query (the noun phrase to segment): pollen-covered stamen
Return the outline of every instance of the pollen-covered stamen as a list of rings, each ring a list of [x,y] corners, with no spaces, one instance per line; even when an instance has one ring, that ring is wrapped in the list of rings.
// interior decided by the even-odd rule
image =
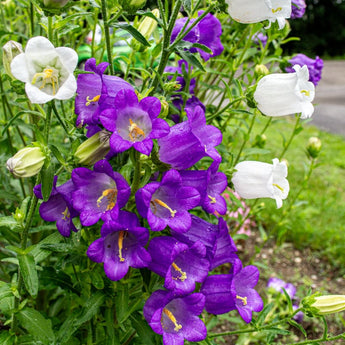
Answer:
[[[53,91],[53,95],[55,95],[58,88],[59,88],[58,81],[58,72],[55,68],[48,67],[43,70],[43,72],[37,73],[34,76],[31,83],[35,84],[40,77],[41,79],[42,84],[39,88],[39,89],[43,89],[47,83],[51,83]]]
[[[272,13],[276,13],[281,11],[282,9],[282,7],[277,7],[276,9],[272,9]]]
[[[176,271],[180,273],[181,276],[177,278],[172,278],[175,280],[179,279],[180,280],[183,282],[184,281],[187,279],[187,275],[186,272],[182,271],[182,269],[173,262],[172,265],[172,266]]]
[[[244,307],[245,306],[247,305],[247,297],[245,297],[247,296],[243,297],[236,295],[236,298],[242,301]]]
[[[212,201],[209,203],[214,204],[216,203],[216,198],[209,195],[208,194],[208,198]]]
[[[140,137],[145,138],[145,134],[143,130],[131,119],[129,119],[130,126],[128,126],[129,133],[129,137],[131,141],[135,141],[140,138]]]
[[[280,186],[277,184],[273,183],[273,186],[277,188],[282,192],[284,192],[284,189]]]
[[[65,207],[67,208],[63,211],[65,212],[62,212],[63,218],[61,219],[65,220],[68,220],[70,217],[70,213],[68,207]]]
[[[177,323],[177,321],[175,317],[172,313],[171,311],[166,308],[163,308],[163,312],[171,321],[175,326],[174,330],[177,332],[181,329],[182,329],[182,325]]]
[[[100,99],[101,95],[97,95],[91,99],[90,98],[89,96],[86,97],[86,101],[85,106],[89,106],[92,102],[96,102]]]
[[[120,231],[119,234],[118,240],[119,254],[120,262],[124,262],[125,260],[122,255],[123,245],[124,238],[125,238],[127,234],[128,233],[124,231]]]
[[[106,209],[106,211],[113,209],[115,207],[117,199],[117,195],[118,193],[116,189],[107,189],[103,191],[101,196],[97,199],[97,207],[100,207],[103,199],[105,197],[107,198],[108,202]]]
[[[301,90],[300,92],[306,96],[309,97],[310,95],[310,91],[306,90]]]
[[[171,217],[174,218],[175,215],[177,211],[176,210],[172,210],[167,204],[159,199],[153,199],[155,200],[151,201],[151,204],[154,205],[155,210],[154,213],[156,213],[157,209],[156,203],[157,204],[169,210],[170,212]]]

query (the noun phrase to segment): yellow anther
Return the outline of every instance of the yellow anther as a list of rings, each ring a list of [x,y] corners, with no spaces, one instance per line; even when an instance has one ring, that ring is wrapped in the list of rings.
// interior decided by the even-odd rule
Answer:
[[[117,199],[117,190],[115,189],[107,189],[103,191],[101,196],[97,199],[97,207],[100,207],[103,199],[105,196],[108,200],[108,204],[106,210],[107,211],[112,209],[115,207]]]
[[[172,266],[176,271],[180,273],[181,276],[177,278],[172,278],[175,280],[179,279],[180,280],[183,282],[184,281],[187,279],[187,275],[186,272],[182,271],[180,267],[178,266],[177,266],[173,261]]]
[[[211,200],[211,204],[215,204],[216,202],[216,198],[209,195],[208,194],[208,198]]]
[[[139,127],[138,126],[137,124],[132,121],[132,119],[129,119],[130,126],[128,126],[129,132],[129,137],[131,141],[135,141],[137,139],[141,136],[144,138],[145,138],[145,134],[143,130]]]
[[[301,90],[300,92],[306,96],[310,97],[308,96],[310,96],[310,91],[306,90]]]
[[[245,297],[247,296],[243,297],[236,295],[236,298],[241,300],[243,302],[243,306],[246,306],[247,304],[247,297]]]
[[[63,218],[63,220],[68,220],[70,217],[70,213],[68,207],[65,207],[67,208],[63,211],[65,212],[62,212]]]
[[[182,329],[182,325],[177,323],[177,321],[175,317],[172,313],[172,312],[167,309],[168,308],[163,308],[163,312],[171,321],[175,326],[174,330],[177,332],[181,329]]]
[[[274,183],[273,186],[274,186],[283,192],[284,192],[284,189],[280,186],[279,185]]]
[[[51,83],[53,91],[53,95],[55,95],[57,88],[59,87],[58,82],[58,73],[55,69],[47,67],[42,71],[44,72],[36,73],[34,76],[31,83],[34,84],[36,83],[38,78],[42,78],[42,85],[38,88],[40,89],[44,88],[47,83]]]
[[[119,234],[118,240],[119,254],[120,262],[124,262],[125,260],[125,258],[123,258],[122,253],[123,245],[123,241],[127,234],[125,231],[120,231]]]
[[[272,9],[272,13],[276,13],[282,10],[282,7],[279,7],[275,9]]]
[[[153,199],[155,200],[151,201],[151,204],[153,204],[155,208],[155,210],[154,214],[157,210],[157,208],[155,204],[157,204],[169,210],[172,218],[174,218],[175,215],[177,211],[176,210],[172,210],[166,203],[158,199]]]
[[[85,106],[89,106],[92,102],[96,102],[100,99],[101,95],[97,95],[91,99],[90,98],[89,96],[86,97],[86,101]]]

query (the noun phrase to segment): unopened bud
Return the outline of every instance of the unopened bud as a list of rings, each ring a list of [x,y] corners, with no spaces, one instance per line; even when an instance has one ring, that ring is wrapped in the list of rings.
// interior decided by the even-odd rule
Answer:
[[[169,103],[164,99],[165,100],[161,100],[161,108],[160,117],[162,118],[166,118],[169,113]]]
[[[254,70],[255,72],[255,74],[257,78],[261,76],[264,76],[269,74],[269,72],[268,68],[264,65],[263,64],[259,64],[257,65],[256,65]]]
[[[11,78],[15,79],[13,75],[12,74],[10,66],[13,59],[18,55],[22,53],[23,53],[22,45],[19,43],[11,40],[6,43],[2,48],[3,52],[3,63],[6,74],[8,74]]]
[[[163,87],[165,92],[168,93],[175,93],[175,92],[180,90],[181,88],[181,84],[176,81],[170,81],[165,83],[164,83]]]
[[[85,165],[93,165],[98,161],[106,156],[110,149],[109,141],[110,137],[110,133],[104,130],[98,132],[89,138],[78,147],[75,153],[75,156],[80,164]]]
[[[313,295],[303,299],[302,302],[303,306],[306,310],[309,315],[319,316],[320,315],[325,315],[340,312],[345,310],[345,295],[331,295],[317,296]]]
[[[253,144],[254,148],[255,146],[260,148],[264,148],[265,144],[266,144],[267,138],[265,134],[258,134],[256,137],[254,142]]]
[[[146,0],[119,0],[119,4],[122,6],[123,10],[128,11],[126,12],[133,13],[137,11],[137,10],[141,8],[146,4]]]
[[[43,3],[46,8],[54,9],[58,9],[63,7],[70,1],[68,0],[43,0]]]
[[[320,139],[316,137],[311,137],[308,141],[307,148],[307,152],[310,157],[315,159],[316,158],[317,158],[321,150],[322,144]]]
[[[8,159],[6,164],[9,171],[16,177],[30,177],[35,175],[39,173],[41,169],[44,164],[46,157],[41,148],[39,147],[25,147],[17,152],[12,158]]]

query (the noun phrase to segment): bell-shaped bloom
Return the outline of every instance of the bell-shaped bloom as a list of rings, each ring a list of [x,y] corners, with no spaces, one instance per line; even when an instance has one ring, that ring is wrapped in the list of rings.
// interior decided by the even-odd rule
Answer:
[[[257,292],[254,288],[258,282],[259,276],[259,270],[254,266],[248,266],[242,269],[241,265],[237,265],[231,274],[211,275],[204,282],[201,288],[200,292],[205,295],[206,299],[205,308],[207,312],[214,314],[221,314],[228,313],[229,311],[237,309],[243,320],[248,324],[252,319],[252,311],[258,312],[263,309],[263,301]]]
[[[51,194],[48,200],[40,205],[39,211],[40,215],[43,220],[51,222],[55,222],[58,230],[62,236],[69,237],[71,233],[71,230],[75,232],[77,231],[72,219],[80,214],[72,207],[72,194],[75,189],[74,183],[70,180],[60,186],[56,187],[57,177],[56,175],[54,179],[53,188]],[[41,184],[34,187],[34,193],[37,198],[43,199],[41,188]]]
[[[86,61],[84,69],[89,72],[93,72],[94,73],[79,74],[77,80],[77,95],[75,101],[75,111],[78,116],[76,123],[77,127],[81,127],[85,125],[94,125],[98,124],[99,114],[105,109],[113,105],[113,101],[118,91],[125,89],[134,90],[133,86],[117,76],[103,75],[109,63],[103,62],[96,66],[96,60],[92,58]]]
[[[87,254],[90,259],[98,263],[104,263],[104,270],[108,278],[114,281],[122,279],[128,271],[129,267],[140,268],[147,267],[151,259],[150,255],[144,247],[148,241],[149,235],[148,229],[141,227],[137,216],[133,213],[121,211],[116,220],[107,221],[101,228],[101,238],[93,242],[87,250]]]
[[[322,71],[324,64],[322,59],[317,56],[316,57],[315,59],[312,59],[303,54],[297,54],[297,55],[290,59],[289,62],[292,66],[291,65],[290,67],[285,68],[285,71],[290,73],[294,73],[295,72],[293,68],[294,65],[304,66],[305,64],[308,68],[309,74],[309,81],[313,83],[316,87],[321,78]]]
[[[176,231],[181,232],[187,232],[191,225],[191,217],[187,210],[192,209],[198,205],[200,200],[200,195],[196,189],[192,187],[184,186],[179,173],[175,170],[169,170],[163,177],[161,182],[152,182],[138,190],[135,196],[138,211],[141,216],[147,219],[152,231],[161,231],[167,226]]]
[[[183,297],[176,297],[170,292],[162,290],[156,290],[149,298],[146,302],[143,310],[144,316],[146,320],[154,331],[158,334],[163,335],[163,345],[184,345],[184,340],[195,342],[201,341],[206,338],[207,332],[206,326],[198,316],[202,313],[205,303],[205,297],[200,293],[196,293]]]
[[[120,90],[115,97],[113,106],[103,111],[100,116],[100,121],[107,130],[113,133],[110,138],[110,147],[114,153],[120,153],[132,147],[143,154],[150,155],[153,145],[152,139],[162,138],[167,135],[170,129],[169,125],[162,119],[158,119],[161,109],[161,103],[159,99],[155,97],[145,97],[139,103],[137,95],[131,90]]]
[[[277,20],[280,30],[285,26],[285,18],[290,18],[291,12],[291,0],[225,0],[228,5],[229,5],[228,10],[230,15],[234,20],[238,22],[247,24],[260,22],[265,20],[269,20],[269,25]]]
[[[185,70],[187,74],[188,72],[189,66],[187,61],[183,60],[179,60],[178,62],[178,66],[177,67],[173,66],[167,66],[164,71],[165,73],[169,73],[170,74],[166,77],[170,82],[173,78],[175,73],[176,73],[176,81],[180,86],[180,87],[177,91],[181,91],[185,88],[186,84],[186,82],[184,78],[184,72]],[[189,83],[189,93],[193,94],[195,88],[196,80],[195,78],[192,78]],[[192,69],[192,66],[189,67]]]
[[[280,279],[275,277],[271,277],[268,281],[267,286],[269,288],[271,288],[281,293],[283,293],[283,288],[286,291],[290,298],[291,299],[295,296],[296,292],[296,287],[291,283],[287,283],[284,281]]]
[[[222,33],[222,29],[220,21],[216,17],[210,13],[208,13],[184,38],[183,40],[188,42],[202,44],[209,48],[212,52],[211,54],[206,52],[199,48],[195,48],[193,47],[189,49],[192,52],[199,52],[202,58],[206,61],[211,57],[217,56],[221,54],[224,48],[220,40],[220,37]],[[176,21],[171,37],[171,42],[175,41],[176,38],[184,26],[188,18],[181,18]],[[191,26],[196,19],[191,19],[187,27],[187,28]],[[199,11],[197,16],[201,16],[205,11]]]
[[[73,73],[77,65],[78,57],[77,53],[72,48],[61,47],[55,48],[51,42],[45,37],[38,36],[30,39],[27,43],[24,53],[18,55],[12,60],[11,69],[13,76],[17,79],[25,83],[25,89],[27,96],[32,103],[46,103],[52,99],[65,100],[72,98],[75,94],[77,87],[76,81]]]
[[[303,67],[296,65],[292,67],[296,72],[286,74],[280,73],[270,74],[263,77],[258,83],[254,96],[258,109],[264,114],[271,117],[288,115],[290,114],[301,113],[301,119],[305,119],[311,117],[314,111],[314,108],[311,102],[313,101],[315,94],[315,87],[313,83],[309,81],[309,75],[308,68],[305,64]]]
[[[264,198],[271,198],[276,200],[277,208],[282,207],[282,200],[287,198],[289,191],[289,184],[287,178],[287,167],[285,162],[281,162],[275,157],[272,164],[255,161],[245,161],[238,163],[235,167],[236,172],[234,174],[232,178],[232,182],[236,191],[240,197],[247,199]]]
[[[222,140],[222,133],[218,128],[206,124],[205,111],[200,107],[198,106],[193,109],[191,108],[185,108],[187,114],[188,120],[177,124],[170,128],[170,133],[165,137],[158,139],[159,151],[159,159],[163,162],[170,165],[172,168],[180,170],[189,168],[196,163],[203,157],[208,156],[217,162],[221,162],[221,157],[215,148]]]
[[[89,226],[95,224],[100,218],[104,221],[111,219],[116,219],[119,213],[119,209],[125,206],[130,196],[130,188],[126,180],[119,173],[114,172],[110,164],[105,160],[101,160],[94,165],[93,171],[83,167],[77,168],[72,171],[72,179],[76,189],[73,195],[73,207],[80,212],[80,220],[83,226]]]
[[[305,12],[306,8],[306,4],[305,0],[292,0],[292,8],[291,19],[302,18]]]
[[[205,258],[206,252],[206,248],[200,241],[196,242],[190,247],[187,245],[178,241],[172,237],[168,236],[154,237],[149,244],[148,251],[150,253],[152,260],[148,267],[151,270],[157,274],[165,278],[164,287],[177,295],[185,295],[194,291],[196,282],[202,283],[208,275],[210,262]]]

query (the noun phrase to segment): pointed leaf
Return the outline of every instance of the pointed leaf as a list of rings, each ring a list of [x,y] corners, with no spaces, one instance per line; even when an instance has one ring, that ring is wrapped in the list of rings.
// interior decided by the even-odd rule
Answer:
[[[49,199],[53,186],[54,176],[54,172],[53,165],[49,163],[48,167],[44,166],[41,171],[42,188],[42,192],[43,200],[46,201]]]
[[[17,256],[21,272],[25,286],[27,290],[32,297],[36,297],[37,296],[38,288],[38,277],[34,258],[31,254],[27,253],[29,254],[19,255]]]
[[[131,25],[126,23],[122,24],[123,23],[117,23],[112,26],[119,28],[120,28],[126,31],[131,34],[132,37],[134,38],[143,45],[149,47],[150,45],[150,44],[142,34],[136,29]]]

